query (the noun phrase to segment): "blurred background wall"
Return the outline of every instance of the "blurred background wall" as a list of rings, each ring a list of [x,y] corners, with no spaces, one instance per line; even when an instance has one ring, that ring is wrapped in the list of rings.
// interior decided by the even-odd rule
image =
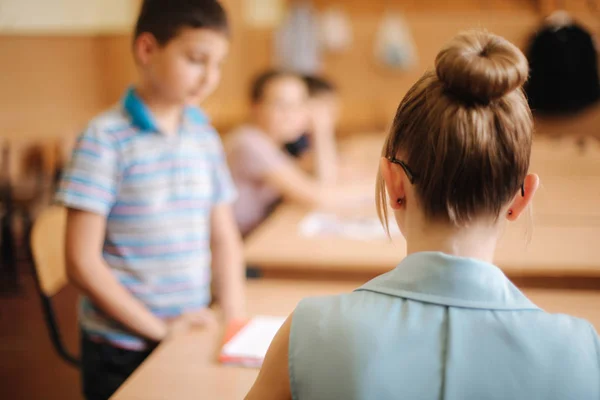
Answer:
[[[0,124],[3,137],[19,136],[52,137],[77,134],[90,117],[119,99],[124,89],[136,76],[130,52],[130,30],[140,0],[59,0],[43,2],[32,0],[11,1],[0,0]],[[381,130],[388,124],[399,101],[411,83],[431,64],[438,49],[450,36],[463,29],[481,27],[504,36],[523,48],[548,11],[558,7],[566,9],[592,32],[596,32],[600,21],[600,15],[590,0],[451,0],[410,0],[402,1],[380,0],[313,0],[318,11],[340,5],[350,18],[353,32],[353,46],[345,52],[325,55],[323,73],[335,80],[341,90],[344,106],[341,130],[345,132]],[[226,65],[221,86],[205,105],[215,124],[223,132],[243,119],[247,112],[247,89],[253,75],[272,64],[273,25],[255,26],[245,12],[246,3],[260,0],[224,0],[233,21],[233,37],[231,53]],[[375,38],[383,13],[390,10],[402,11],[412,33],[418,53],[418,65],[407,71],[390,71],[375,65],[373,54]],[[600,113],[593,110],[584,117],[572,122],[588,129],[600,122]]]

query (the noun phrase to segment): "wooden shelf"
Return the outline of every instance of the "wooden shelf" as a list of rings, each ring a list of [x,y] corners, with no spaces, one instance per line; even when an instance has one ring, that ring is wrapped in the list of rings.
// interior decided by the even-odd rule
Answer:
[[[397,10],[403,12],[417,12],[450,13],[448,14],[471,12],[494,12],[537,13],[541,15],[546,15],[556,10],[561,9],[576,13],[600,13],[600,0],[406,0],[402,1],[388,0],[311,0],[316,7],[320,9],[338,5],[351,14],[356,15],[379,13],[389,10]]]
[[[338,5],[351,14],[363,14],[380,13],[386,10],[397,10],[403,12],[421,12],[448,13],[481,12],[497,11],[524,12],[536,12],[538,9],[538,0],[408,0],[400,2],[389,0],[372,0],[368,1],[360,0],[312,0],[316,7],[320,9]]]
[[[39,36],[43,35],[74,36],[85,36],[101,34],[120,34],[130,32],[139,8],[139,0],[63,0],[58,7],[55,2],[32,0],[8,0],[0,3],[0,34],[7,35],[16,35]]]

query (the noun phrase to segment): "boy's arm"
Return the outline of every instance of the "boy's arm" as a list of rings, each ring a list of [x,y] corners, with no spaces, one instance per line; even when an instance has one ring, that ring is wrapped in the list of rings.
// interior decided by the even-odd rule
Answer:
[[[122,286],[114,276],[102,258],[102,246],[104,241],[106,220],[104,216],[84,211],[69,209],[67,218],[66,251],[67,271],[70,281],[89,297],[108,317],[113,319],[132,331],[144,337],[157,342],[165,338],[168,332],[167,325],[154,315]]]
[[[230,321],[245,318],[246,314],[245,303],[245,269],[242,240],[231,205],[237,197],[237,192],[227,164],[221,141],[218,134],[214,131],[213,144],[213,154],[214,158],[212,182],[213,186],[212,206],[210,218],[210,243],[212,260],[213,284],[215,291],[215,296],[222,309],[226,321]]]
[[[241,319],[245,318],[246,313],[245,306],[245,273],[242,240],[230,204],[222,203],[214,205],[211,214],[211,245],[213,273],[218,300],[223,311],[226,321]]]

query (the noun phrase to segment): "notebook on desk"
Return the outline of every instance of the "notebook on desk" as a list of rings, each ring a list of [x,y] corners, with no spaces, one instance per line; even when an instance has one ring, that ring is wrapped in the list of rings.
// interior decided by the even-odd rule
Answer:
[[[234,323],[229,326],[225,334],[224,343],[220,353],[219,360],[223,364],[243,366],[253,368],[260,368],[269,347],[275,335],[286,320],[286,317],[258,316],[247,321],[238,323]]]
[[[352,240],[363,241],[384,240],[388,237],[379,220],[376,216],[342,216],[331,213],[317,212],[313,212],[305,216],[300,223],[298,228],[301,236],[308,237],[337,237]],[[400,236],[400,232],[391,214],[389,221],[390,236]]]

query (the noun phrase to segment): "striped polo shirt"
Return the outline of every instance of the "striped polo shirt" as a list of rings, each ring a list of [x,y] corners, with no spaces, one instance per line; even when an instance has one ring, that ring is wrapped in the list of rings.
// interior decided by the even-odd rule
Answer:
[[[160,318],[172,318],[184,312],[206,307],[211,300],[210,285],[211,279],[210,216],[212,207],[217,204],[234,202],[236,194],[224,156],[220,139],[202,112],[193,106],[184,110],[178,136],[162,134],[149,110],[131,87],[126,93],[121,103],[93,120],[77,141],[70,164],[65,170],[56,199],[67,207],[106,216],[106,234],[103,249],[103,257],[120,283]],[[80,323],[85,332],[93,338],[106,341],[118,347],[136,350],[145,350],[147,343],[110,319],[84,296],[80,306]]]

